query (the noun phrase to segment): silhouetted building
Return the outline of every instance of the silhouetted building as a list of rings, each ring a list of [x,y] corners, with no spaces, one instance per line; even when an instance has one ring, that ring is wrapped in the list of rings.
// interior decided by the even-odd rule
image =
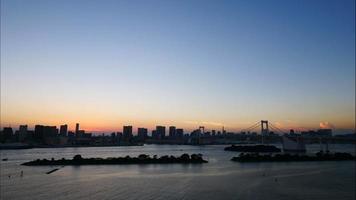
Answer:
[[[174,126],[170,126],[169,129],[169,137],[171,138],[175,138],[176,136],[176,127]]]
[[[26,139],[28,132],[28,126],[26,125],[20,125],[19,128],[19,141],[22,142]]]
[[[79,123],[76,123],[76,127],[75,132],[77,138],[81,138],[85,137],[85,131],[84,130],[80,130],[80,128]]]
[[[138,128],[138,137],[140,141],[144,141],[147,137],[148,130],[145,128]]]
[[[11,141],[13,137],[13,129],[10,127],[4,127],[3,130],[2,135],[3,133],[3,141]]]
[[[47,137],[54,137],[58,136],[58,128],[57,130],[56,126],[44,126],[44,136]]]
[[[46,144],[52,144],[56,143],[55,138],[57,138],[58,134],[58,128],[57,130],[56,126],[50,126],[36,125],[35,128],[34,139],[38,142]]]
[[[79,131],[79,123],[76,123],[76,127],[75,132],[77,135]]]
[[[68,130],[68,126],[66,123],[65,125],[61,125],[60,128],[60,135],[66,137],[67,135]]]
[[[132,131],[132,126],[123,126],[123,140],[125,141],[129,141],[131,140],[133,136]]]
[[[158,139],[162,139],[165,138],[166,132],[166,127],[164,126],[156,126],[156,133],[158,137]]]
[[[183,138],[184,134],[184,133],[183,129],[178,128],[180,129],[176,129],[176,138],[181,139]]]
[[[44,134],[44,126],[42,125],[35,125],[34,139],[38,142],[43,142]]]
[[[29,139],[32,143],[32,139],[34,138],[34,130],[27,130],[27,134],[26,139]]]

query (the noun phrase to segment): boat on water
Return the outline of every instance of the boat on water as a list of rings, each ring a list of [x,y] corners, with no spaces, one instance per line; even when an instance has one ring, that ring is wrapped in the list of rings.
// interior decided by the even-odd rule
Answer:
[[[288,152],[301,153],[305,153],[306,151],[306,147],[304,141],[301,137],[291,138],[284,136],[282,137],[283,151],[284,152]]]
[[[247,152],[262,152],[260,153],[267,152],[265,153],[274,152],[281,152],[281,149],[276,147],[277,146],[269,145],[232,145],[228,147],[223,148],[225,149],[223,150],[228,151]]]

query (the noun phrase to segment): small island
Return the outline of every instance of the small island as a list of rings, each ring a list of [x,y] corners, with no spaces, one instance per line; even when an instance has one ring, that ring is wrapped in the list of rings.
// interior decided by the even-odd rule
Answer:
[[[124,157],[120,157],[98,158],[84,158],[80,155],[76,155],[71,159],[67,159],[63,158],[56,161],[53,157],[51,160],[45,159],[39,159],[28,162],[23,163],[22,165],[31,166],[36,166],[57,165],[108,165],[131,164],[173,164],[177,163],[186,164],[197,164],[206,163],[209,161],[204,160],[201,154],[193,154],[191,155],[187,154],[183,154],[180,156],[174,157],[176,156],[169,156],[167,155],[159,157],[155,156],[151,157],[145,154],[142,154],[137,157],[132,157],[128,156]]]
[[[232,146],[226,147],[224,149],[225,151],[229,151],[246,152],[281,152],[281,149],[278,148],[272,145],[241,145],[235,146],[237,145],[230,145]]]
[[[232,161],[243,162],[285,162],[306,161],[341,161],[352,160],[356,160],[356,157],[348,153],[328,153],[318,152],[313,156],[302,154],[287,154],[263,155],[256,153],[248,153],[250,154],[241,153],[238,157],[234,157],[231,159]]]

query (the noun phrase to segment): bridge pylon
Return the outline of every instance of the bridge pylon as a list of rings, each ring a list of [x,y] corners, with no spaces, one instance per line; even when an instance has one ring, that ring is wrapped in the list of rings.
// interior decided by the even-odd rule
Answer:
[[[262,144],[264,144],[264,136],[268,136],[269,134],[269,128],[268,124],[269,126],[268,120],[261,120],[261,132],[262,140]]]

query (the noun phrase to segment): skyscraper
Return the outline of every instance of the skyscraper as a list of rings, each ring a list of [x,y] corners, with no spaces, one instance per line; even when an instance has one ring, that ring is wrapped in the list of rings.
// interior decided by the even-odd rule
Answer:
[[[19,128],[19,141],[22,142],[24,141],[27,135],[28,127],[27,125],[20,125]]]
[[[123,140],[128,141],[133,137],[132,132],[132,126],[123,126]]]
[[[144,141],[147,137],[147,132],[148,132],[146,128],[138,128],[138,138],[142,141]]]
[[[174,126],[170,126],[169,129],[169,137],[171,138],[175,138],[176,136],[176,127]]]
[[[3,129],[3,133],[2,133],[4,137],[4,141],[11,141],[13,136],[13,129],[10,127],[4,127]]]
[[[75,132],[77,135],[79,131],[79,123],[76,123],[76,127]]]
[[[158,137],[158,139],[162,139],[165,138],[166,130],[165,126],[156,126],[156,133]]]
[[[38,141],[42,141],[44,136],[44,126],[42,125],[35,125],[35,127],[34,138]]]
[[[65,125],[61,125],[60,128],[60,135],[65,137],[66,136],[67,136],[68,129],[68,125],[66,123]]]
[[[44,128],[43,126],[44,130],[43,134],[44,132],[44,137],[56,137],[58,134],[58,128],[57,130],[56,126],[44,126]]]

